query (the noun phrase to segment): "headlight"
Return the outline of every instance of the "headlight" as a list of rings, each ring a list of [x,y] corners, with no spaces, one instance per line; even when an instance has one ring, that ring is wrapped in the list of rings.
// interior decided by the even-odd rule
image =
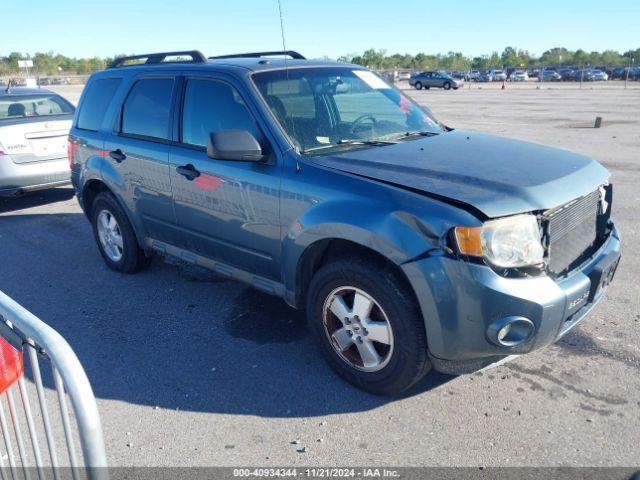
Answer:
[[[494,266],[504,268],[511,268],[537,265],[543,262],[544,251],[541,241],[541,235],[537,220],[535,216],[527,214],[514,216],[485,222],[482,227],[455,227],[455,237],[458,249],[462,254],[481,257]]]

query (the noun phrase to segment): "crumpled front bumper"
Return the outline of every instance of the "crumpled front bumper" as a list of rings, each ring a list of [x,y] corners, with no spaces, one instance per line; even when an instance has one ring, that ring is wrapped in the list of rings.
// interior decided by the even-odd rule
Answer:
[[[595,270],[610,259],[616,259],[620,251],[620,240],[616,228],[612,225],[611,233],[599,250],[583,265],[564,278],[555,280],[548,276],[525,278],[505,278],[486,266],[467,262],[446,256],[431,256],[402,266],[416,293],[424,318],[430,356],[436,369],[448,373],[466,373],[477,370],[511,355],[524,354],[547,345],[558,339],[583,319],[604,296],[606,285],[592,299],[589,294]],[[486,335],[490,325],[509,316],[525,317],[535,324],[535,332],[525,343],[511,347],[497,345]]]

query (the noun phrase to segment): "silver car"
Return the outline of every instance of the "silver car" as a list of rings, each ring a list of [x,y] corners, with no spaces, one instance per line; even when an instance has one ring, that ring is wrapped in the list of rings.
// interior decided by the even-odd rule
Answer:
[[[493,81],[506,81],[507,77],[506,73],[502,70],[492,70],[490,73],[491,78],[492,76]]]
[[[28,191],[56,187],[70,182],[70,172],[67,151],[67,138],[75,109],[73,105],[59,95],[45,89],[37,88],[10,87],[0,92],[0,196],[16,196]]]
[[[456,90],[464,85],[464,81],[461,79],[456,79],[447,73],[440,71],[428,71],[416,74],[410,77],[409,82],[410,86],[414,87],[415,89],[420,90],[423,88],[428,89],[433,87],[438,88],[442,88],[446,90],[452,89]]]
[[[521,82],[528,81],[529,77],[526,71],[524,70],[516,70],[511,73],[511,74],[509,78],[511,82]]]

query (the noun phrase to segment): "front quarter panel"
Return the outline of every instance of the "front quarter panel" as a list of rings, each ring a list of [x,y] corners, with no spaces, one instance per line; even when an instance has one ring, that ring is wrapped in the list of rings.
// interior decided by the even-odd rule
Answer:
[[[364,178],[315,165],[311,159],[301,162],[299,172],[295,169],[296,156],[292,152],[285,160],[281,197],[283,278],[287,300],[293,303],[296,281],[297,266],[305,250],[316,242],[331,239],[347,240],[368,248],[382,255],[394,263],[400,265],[428,252],[442,254],[447,231],[454,225],[479,225],[479,220],[463,210],[425,196]]]

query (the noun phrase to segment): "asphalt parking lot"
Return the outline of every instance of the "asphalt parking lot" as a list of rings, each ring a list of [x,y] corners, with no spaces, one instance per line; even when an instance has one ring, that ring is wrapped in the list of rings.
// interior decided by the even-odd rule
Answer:
[[[640,464],[640,269],[634,238],[640,235],[640,84],[623,91],[621,84],[582,88],[557,84],[538,91],[534,85],[472,87],[455,91],[409,91],[414,100],[428,104],[439,119],[452,126],[509,136],[584,153],[600,161],[613,173],[615,217],[624,241],[623,261],[606,298],[589,318],[553,346],[485,372],[459,377],[432,374],[401,398],[381,398],[360,392],[334,376],[311,341],[302,314],[287,307],[283,302],[211,273],[172,261],[156,260],[149,270],[130,277],[110,271],[100,259],[89,226],[68,187],[0,202],[0,289],[57,329],[72,345],[86,369],[99,402],[110,465],[196,466],[213,465],[462,466],[524,465],[541,466],[636,466]],[[61,93],[76,102],[82,87],[60,87]],[[601,129],[591,128],[597,115],[604,117]]]

